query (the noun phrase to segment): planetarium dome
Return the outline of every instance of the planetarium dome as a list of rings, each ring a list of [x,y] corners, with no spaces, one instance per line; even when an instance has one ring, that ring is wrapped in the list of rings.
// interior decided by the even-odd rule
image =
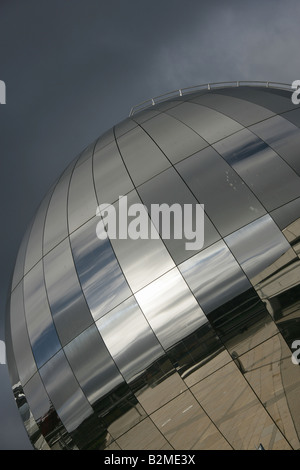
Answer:
[[[22,241],[13,274],[6,319],[6,349],[14,396],[33,446],[37,449],[177,450],[216,449],[257,449],[260,444],[266,449],[300,449],[300,376],[294,346],[300,334],[300,107],[292,103],[290,87],[278,84],[249,82],[207,85],[179,91],[144,103],[132,109],[129,117],[108,131],[89,146],[69,165],[45,196]],[[187,250],[185,237],[164,237],[147,210],[155,204],[204,206],[204,239],[201,245]],[[96,211],[100,204],[113,206],[120,222],[120,202],[125,197],[129,207],[143,206],[149,225],[156,233],[156,237],[98,237],[96,228],[105,223]]]

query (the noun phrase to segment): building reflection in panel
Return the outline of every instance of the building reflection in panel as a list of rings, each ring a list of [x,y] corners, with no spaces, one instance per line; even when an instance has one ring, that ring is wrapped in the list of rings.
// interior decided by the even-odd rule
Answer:
[[[77,230],[70,236],[72,250],[76,267],[82,288],[94,320],[98,319],[105,313],[113,308],[131,295],[131,292],[121,270],[110,243],[108,240],[100,240],[96,234],[96,225],[101,222],[99,217],[96,217]]]
[[[229,450],[233,448],[230,445],[207,416],[190,391],[186,391],[151,415],[151,418],[157,427],[170,443],[174,449],[197,450]]]
[[[44,281],[43,268],[43,263],[41,260],[24,278],[24,287],[25,313],[28,332],[34,357],[38,367],[40,367],[61,348],[61,344],[58,338],[51,313],[49,308]]]
[[[299,219],[295,221],[286,227],[283,231],[283,233],[287,239],[298,256],[300,257],[300,217]]]
[[[222,236],[226,236],[233,231],[265,214],[265,210],[259,201],[247,187],[244,182],[224,159],[211,147],[209,147],[177,164],[176,168],[199,202],[204,205],[205,211]],[[235,214],[235,217],[228,217],[228,208]],[[214,192],[212,188],[218,188]]]
[[[294,449],[299,449],[300,415],[299,395],[300,389],[300,372],[298,367],[291,362],[291,352],[285,342],[280,335],[276,335],[242,355],[239,359],[239,364],[244,372],[244,376],[265,407],[268,412],[286,438]]]
[[[154,140],[172,163],[174,164],[202,149],[208,146],[207,142],[203,139],[194,131],[183,123],[179,121],[167,114],[161,114],[154,119],[147,120],[147,121],[140,125]]]
[[[30,408],[38,426],[42,434],[45,438],[50,448],[54,450],[67,450],[76,448],[70,437],[57,414],[45,390],[44,386],[38,373],[36,373],[24,387],[24,392],[27,397]]]
[[[119,220],[122,220],[122,216],[125,215],[130,207],[132,211],[138,210],[135,214],[129,216],[126,222],[126,227],[130,228],[130,223],[139,224],[141,220],[145,221],[147,228],[148,238],[141,237],[138,233],[139,228],[136,229],[138,238],[129,237],[126,232],[123,238],[122,234],[117,237],[110,240],[115,253],[129,285],[133,292],[137,291],[175,266],[175,265],[164,244],[158,235],[148,215],[148,211],[143,207],[140,199],[135,191],[131,191],[125,198],[121,198],[118,204],[115,205],[117,221],[117,234],[119,234]],[[149,237],[155,231],[157,238]],[[122,210],[122,215],[119,215]]]
[[[78,384],[62,350],[60,350],[57,354],[46,363],[39,371],[44,384],[50,399],[54,406],[60,418],[68,432],[75,430],[87,417],[91,415],[93,411],[91,407]]]
[[[264,448],[271,450],[282,449],[291,449],[289,444],[279,430],[254,393],[249,387],[246,381],[234,363],[230,363],[213,374],[192,387],[191,391],[205,411],[231,446],[236,450],[256,449],[261,442]]]
[[[300,135],[300,129],[296,126],[282,117],[280,116],[275,116],[260,123],[254,125],[248,128],[262,139],[282,157],[283,157],[290,166],[300,175],[300,161],[299,157]]]
[[[94,409],[94,414],[86,420],[79,429],[75,431],[74,438],[81,448],[94,446],[103,448],[114,438],[126,431],[144,417],[145,413],[133,395],[109,353],[95,325],[92,325],[64,348],[67,358],[82,389]]]
[[[233,355],[239,354],[248,348],[271,336],[277,330],[270,316],[247,278],[223,241],[220,241],[180,265],[179,268],[218,336]]]
[[[122,450],[171,450],[173,449],[166,439],[153,423],[150,418],[147,418],[140,423],[118,439],[117,443]]]
[[[260,297],[265,303],[270,313],[289,345],[299,337],[300,330],[299,313],[299,297],[300,265],[299,260],[291,246],[273,221],[269,216],[265,216],[237,232],[229,236],[225,240],[248,276]],[[280,319],[293,313],[294,320],[290,316],[289,321]],[[239,238],[238,232],[242,232]]]
[[[214,147],[243,179],[245,182],[263,204],[268,211],[272,210],[300,196],[300,178],[289,166],[284,160],[280,157],[262,140],[247,129],[245,129],[215,144]],[[280,186],[280,191],[277,190]]]
[[[134,392],[145,410],[149,413],[166,403],[170,398],[175,396],[182,392],[186,387],[184,383],[177,374],[145,318],[134,298],[131,298],[124,302],[118,307],[104,316],[97,322],[97,326],[113,358],[120,370],[126,381]],[[122,332],[122,338],[119,334],[120,328]]]
[[[36,422],[29,404],[24,393],[24,390],[20,383],[17,383],[13,388],[14,398],[20,414],[22,420],[31,442],[35,449],[40,450],[49,450],[49,447]]]
[[[44,258],[44,269],[45,281],[50,307],[55,325],[60,341],[63,346],[80,333],[92,323],[93,319],[84,297],[82,291],[75,268],[71,250],[69,238],[67,238],[47,254]]]
[[[182,179],[173,167],[163,172],[142,185],[137,190],[143,202],[147,207],[149,213],[153,204],[161,207],[162,211],[166,208],[171,208],[167,218],[160,217],[157,223],[152,216],[152,220],[176,264],[181,262],[195,254],[198,251],[208,246],[220,238],[220,236],[205,213],[204,218],[204,240],[202,245],[201,235],[203,228],[202,221],[196,211],[196,205],[199,203]],[[187,219],[186,204],[190,204],[191,213],[191,217]],[[186,250],[186,245],[192,243],[190,248]],[[162,236],[165,232],[168,236]],[[190,249],[195,245],[196,249]]]

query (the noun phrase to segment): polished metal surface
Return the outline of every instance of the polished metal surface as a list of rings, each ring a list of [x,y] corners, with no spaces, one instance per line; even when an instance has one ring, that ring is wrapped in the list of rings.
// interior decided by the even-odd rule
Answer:
[[[290,86],[268,82],[231,82],[199,86],[173,92],[143,103],[133,109],[130,116],[94,141],[75,158],[45,196],[21,243],[13,275],[7,313],[7,357],[14,396],[29,437],[36,449],[178,450],[215,449],[256,449],[260,444],[267,450],[300,449],[300,367],[292,362],[293,342],[300,339],[300,131],[299,108],[292,104]],[[156,220],[151,220],[151,204],[204,204],[204,245],[187,251],[184,239],[174,237],[165,238]],[[139,204],[150,233],[155,233],[155,238],[98,238],[96,229],[105,230],[104,221],[95,210],[99,204],[112,204],[119,220],[121,195],[128,205]]]

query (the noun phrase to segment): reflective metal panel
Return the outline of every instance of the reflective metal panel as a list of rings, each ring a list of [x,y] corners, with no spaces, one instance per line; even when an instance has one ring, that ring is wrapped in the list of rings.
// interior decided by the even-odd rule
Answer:
[[[38,367],[40,367],[62,347],[57,336],[47,299],[44,281],[42,260],[24,277],[24,299],[26,322],[33,353]]]
[[[97,326],[113,358],[125,379],[129,383],[131,388],[146,411],[150,413],[158,408],[175,396],[182,392],[186,387],[184,383],[176,373],[173,367],[133,297],[124,302],[113,310],[97,321]],[[122,330],[122,337],[118,334]]]
[[[136,186],[142,183],[170,166],[170,163],[153,140],[138,126],[138,127],[134,129],[117,139],[118,145],[126,166],[131,176],[133,181]]]
[[[300,127],[300,108],[298,107],[295,108],[297,109],[294,109],[283,114],[282,118],[286,119],[291,122],[298,127]]]
[[[175,345],[179,340],[183,339],[207,322],[207,320],[201,309],[183,279],[177,268],[175,268],[135,294],[135,296],[141,308],[163,347],[167,349]]]
[[[282,113],[289,110],[293,109],[294,106],[291,100],[291,94],[288,92],[284,93],[288,96],[281,96],[280,91],[276,90],[276,94],[271,92],[272,90],[267,88],[251,87],[242,86],[242,87],[223,88],[222,90],[215,90],[214,93],[219,93],[223,95],[231,96],[243,99],[264,107],[275,113]]]
[[[299,156],[300,138],[300,129],[296,126],[279,115],[262,122],[248,128],[271,146],[281,157],[285,159],[288,164],[300,175],[300,160]]]
[[[147,109],[141,112],[134,114],[133,118],[136,123],[141,124],[146,121],[160,114],[160,111],[159,111],[156,106],[154,111],[154,109]]]
[[[152,204],[157,204],[163,209],[163,204],[167,204],[170,209],[174,207],[174,213],[170,212],[169,217],[163,220],[158,221],[159,225],[156,227],[162,237],[165,244],[176,264],[184,260],[219,239],[220,236],[206,215],[204,218],[204,243],[202,247],[201,237],[203,226],[201,219],[196,214],[196,205],[199,203],[177,172],[174,168],[170,168],[145,183],[138,188],[138,192],[143,202],[147,207],[150,214]],[[191,218],[187,219],[185,216],[185,204],[189,204],[192,209]],[[169,231],[168,237],[163,236],[167,224]],[[176,232],[179,228],[182,236],[177,238]],[[188,245],[192,243],[196,249],[191,249]],[[188,227],[192,234],[186,233]],[[178,213],[176,206],[180,208]],[[152,217],[152,221],[155,222]]]
[[[114,141],[115,139],[113,128],[108,130],[100,136],[96,143],[94,150],[94,153]]]
[[[137,213],[137,217],[133,216],[129,216],[125,225],[127,227],[139,217],[146,221],[147,227],[148,238],[141,238],[133,239],[128,236],[124,239],[119,237],[110,240],[117,258],[129,284],[133,292],[137,291],[170,269],[174,267],[174,263],[161,239],[153,238],[149,238],[152,231],[157,233],[151,221],[145,208],[138,206],[141,210],[141,214]],[[118,204],[115,204],[116,213],[118,222],[120,219],[120,212],[125,215],[128,211],[128,208],[136,204],[142,204],[136,192],[133,191],[127,195],[127,204],[125,199],[121,200]]]
[[[151,418],[161,433],[163,434],[174,449],[183,450],[181,449],[190,450],[211,450],[215,449],[222,450],[229,450],[233,448],[230,445],[207,416],[196,400],[193,396],[190,391],[186,391],[182,394],[151,415]]]
[[[251,288],[246,291],[236,296],[236,297],[210,312],[207,316],[214,329],[226,347],[233,359],[236,359],[239,355],[265,340],[278,333],[278,330],[267,310],[265,305],[258,296],[254,288]]]
[[[142,374],[157,360],[162,357],[165,353],[145,318],[134,298],[132,297],[117,307],[97,321],[97,326],[103,339],[126,381],[129,383]],[[122,337],[118,334],[122,330]]]
[[[211,109],[191,102],[185,102],[180,105],[167,111],[167,113],[181,121],[196,132],[206,141],[211,144],[239,130],[243,129],[243,126],[226,116]]]
[[[124,382],[123,378],[120,373],[110,355],[95,325],[92,325],[68,344],[64,349],[67,358],[81,387],[90,403],[93,404],[102,397],[113,391],[119,385]]]
[[[43,254],[43,240],[44,226],[46,214],[48,206],[53,189],[53,186],[48,192],[44,198],[35,216],[28,242],[26,253],[25,262],[25,274],[42,258]]]
[[[209,94],[203,95],[192,99],[191,101],[208,107],[220,112],[242,124],[245,127],[268,118],[274,116],[274,113],[267,109],[257,104],[254,104],[248,101],[211,92]]]
[[[79,166],[75,167],[70,184],[68,198],[68,217],[69,231],[71,232],[77,229],[81,225],[94,216],[97,206],[97,202],[94,187],[92,173],[92,156],[88,160]]]
[[[189,156],[198,151],[208,146],[207,142],[203,140],[200,136],[189,127],[171,116],[167,114],[161,114],[154,118],[146,121],[141,126],[153,139],[172,163],[176,163],[184,158]]]
[[[300,197],[289,203],[271,212],[271,216],[281,230],[285,228],[293,222],[300,218]]]
[[[100,240],[96,234],[96,226],[100,221],[99,217],[95,217],[70,235],[70,238],[75,264],[83,291],[94,320],[96,320],[127,298],[131,296],[131,292],[121,270],[110,243],[108,240]]]
[[[23,292],[23,281],[20,282],[11,295],[10,315],[11,331],[13,350],[19,377],[22,384],[24,385],[37,370],[30,343],[27,330],[25,318]]]
[[[126,432],[146,417],[146,414],[136,397],[132,394],[131,390],[125,382],[116,388],[108,395],[107,395],[94,407],[96,415],[111,437],[115,439]]]
[[[118,138],[122,135],[126,133],[136,127],[137,125],[135,121],[129,118],[127,118],[115,126],[114,129],[115,134],[116,138]]]
[[[95,146],[97,141],[96,141],[94,142],[93,142],[84,149],[79,156],[78,161],[76,166],[79,166],[91,157],[92,157]]]
[[[93,318],[84,298],[75,268],[70,246],[69,237],[61,243],[44,257],[44,269],[45,281],[50,307],[57,332],[63,346],[66,344],[85,329],[93,322]]]
[[[209,147],[181,162],[175,166],[192,191],[200,203],[204,204],[205,211],[222,236],[226,236],[233,231],[263,215],[265,210],[259,201],[247,187],[243,181],[236,173],[213,148]],[[228,209],[232,213],[234,213],[234,217],[228,217]]]
[[[70,180],[73,171],[70,169],[64,173],[58,182],[52,195],[49,205],[45,222],[44,238],[43,243],[43,254],[47,253],[52,249],[60,242],[68,236],[67,209],[67,199]]]
[[[234,363],[225,366],[213,374],[192,387],[191,391],[224,437],[234,449],[239,450],[256,449],[260,443],[267,449],[292,449],[253,392]]]
[[[28,226],[21,243],[18,252],[15,264],[12,281],[11,290],[13,290],[21,280],[22,279],[24,275],[24,271],[25,259],[28,241],[32,227],[33,221],[33,219],[30,224]]]
[[[61,350],[40,369],[40,374],[51,401],[68,432],[75,430],[93,411],[77,382],[68,363],[62,350]]]
[[[133,189],[133,185],[129,175],[123,162],[116,144],[114,140],[112,143],[94,153],[93,161],[93,173],[96,191],[99,204],[109,203],[110,204],[118,200],[119,196],[124,195]]]
[[[223,241],[219,241],[200,253],[190,259],[179,265],[179,269],[195,296],[201,306],[206,314],[237,296],[251,287],[250,283],[226,245]]]
[[[48,444],[52,450],[69,450],[74,448],[74,444],[71,439],[56,412],[47,394],[38,372],[36,373],[24,387],[24,392],[27,398],[31,411],[42,434],[45,438]]]
[[[271,210],[300,196],[300,179],[292,169],[264,142],[247,129],[243,130],[215,144],[214,147],[225,159],[241,177],[262,203],[267,210]]]
[[[247,275],[251,279],[269,266],[283,254],[290,249],[290,245],[280,231],[269,215],[266,215],[258,219],[225,238],[225,241]]]

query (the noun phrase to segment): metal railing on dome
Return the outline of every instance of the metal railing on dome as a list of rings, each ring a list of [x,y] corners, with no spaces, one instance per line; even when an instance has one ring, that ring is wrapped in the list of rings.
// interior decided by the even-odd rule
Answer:
[[[197,91],[206,90],[211,90],[219,88],[228,87],[251,86],[276,88],[290,91],[293,89],[291,84],[286,84],[277,82],[267,81],[228,81],[226,82],[217,82],[209,83],[187,87],[175,90],[146,100],[138,104],[131,108],[130,112],[129,117],[134,115],[136,113],[143,110],[174,97],[174,98],[182,96]]]

